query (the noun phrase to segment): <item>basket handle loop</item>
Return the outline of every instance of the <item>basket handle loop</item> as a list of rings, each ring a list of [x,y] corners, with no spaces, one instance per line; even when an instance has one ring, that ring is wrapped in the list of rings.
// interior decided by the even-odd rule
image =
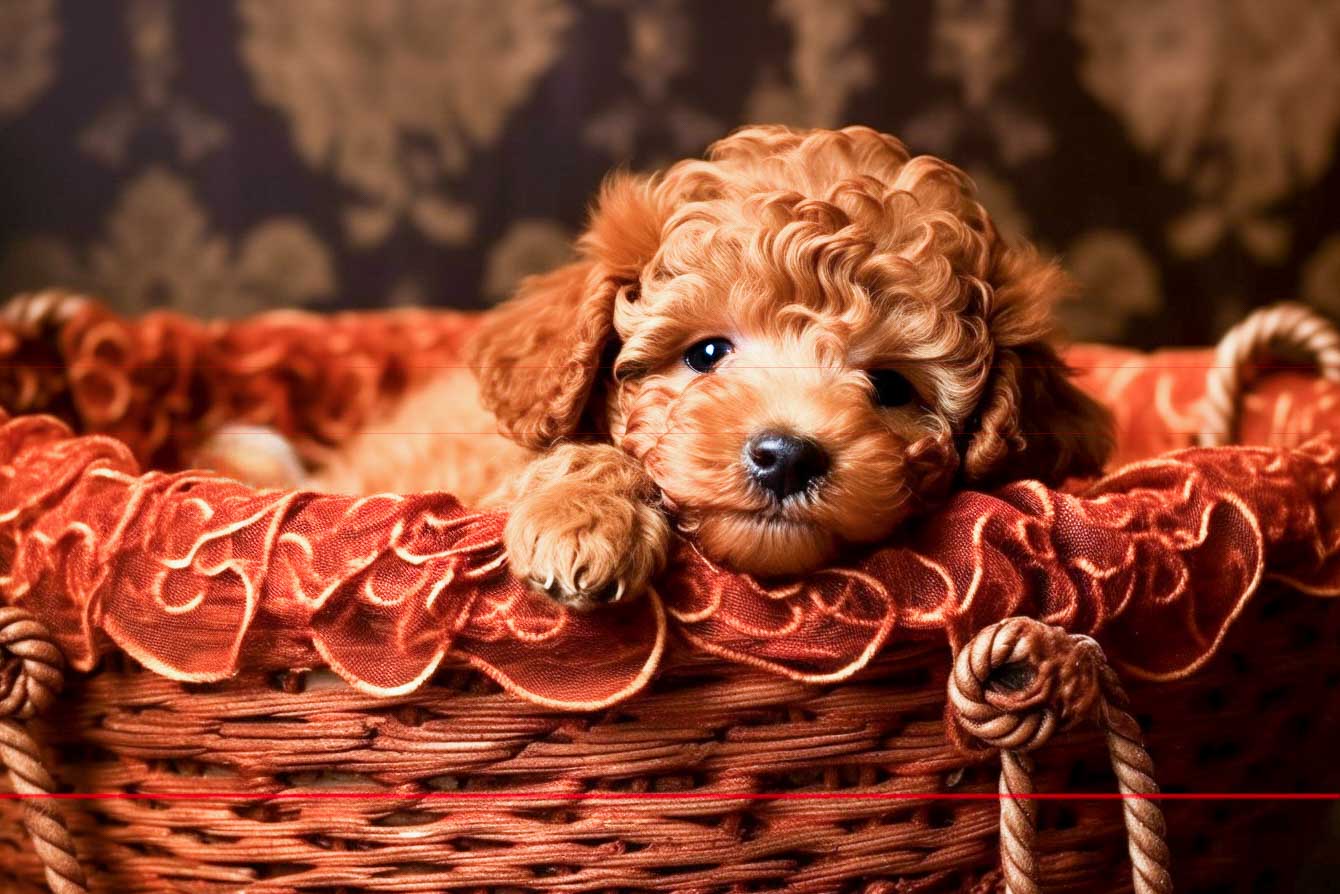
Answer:
[[[0,307],[0,321],[25,332],[39,333],[57,330],[92,302],[88,297],[77,293],[59,289],[50,289],[42,291],[15,295]]]
[[[62,685],[62,657],[47,628],[25,609],[0,605],[0,761],[7,773],[14,792],[26,798],[24,821],[53,894],[87,894],[88,890],[69,831],[53,799],[40,797],[55,793],[56,782],[43,764],[41,750],[24,722],[51,705]]]
[[[1271,349],[1293,349],[1302,352],[1316,364],[1322,377],[1329,381],[1340,382],[1340,333],[1334,325],[1311,309],[1297,303],[1283,303],[1255,311],[1227,332],[1217,345],[1214,361],[1206,376],[1205,393],[1201,406],[1202,426],[1197,441],[1201,447],[1223,446],[1235,440],[1242,395],[1249,381],[1251,363]]]
[[[1103,728],[1120,789],[1136,894],[1172,894],[1165,821],[1158,803],[1146,796],[1157,793],[1152,761],[1142,744],[1139,726],[1125,709],[1127,697],[1096,640],[1024,617],[1014,617],[984,628],[959,651],[948,687],[950,715],[965,734],[1001,751],[1000,802],[1001,865],[1007,894],[1039,894],[1038,869],[1035,849],[1037,812],[1030,759],[1025,753],[1043,745],[1058,728],[1067,729],[1083,721],[1095,721]]]

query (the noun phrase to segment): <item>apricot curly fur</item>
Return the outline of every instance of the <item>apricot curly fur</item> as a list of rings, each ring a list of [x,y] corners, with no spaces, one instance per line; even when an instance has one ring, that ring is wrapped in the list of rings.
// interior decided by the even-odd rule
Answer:
[[[478,392],[446,376],[387,417],[389,431],[425,431],[425,447],[401,446],[390,463],[384,438],[357,438],[340,462],[340,485],[356,488],[359,468],[386,489],[415,490],[445,482],[511,506],[507,545],[514,569],[579,605],[610,589],[634,596],[664,558],[669,517],[714,559],[760,575],[803,573],[833,559],[849,545],[885,540],[911,515],[933,505],[954,485],[980,486],[1022,476],[1054,482],[1099,471],[1111,446],[1109,416],[1073,385],[1054,348],[1054,305],[1073,291],[1065,274],[1030,247],[1003,240],[960,169],[930,156],[911,157],[900,141],[864,127],[805,131],[761,125],[743,129],[716,143],[702,160],[683,161],[656,175],[615,174],[603,185],[570,265],[524,282],[514,298],[488,315],[468,352]],[[816,487],[779,504],[750,481],[740,459],[746,439],[766,427],[816,440],[832,459]],[[727,337],[735,347],[713,372],[699,376],[681,362],[685,348],[706,337]],[[877,406],[869,370],[896,370],[911,384],[916,399],[898,407]],[[491,438],[446,436],[489,416],[518,449],[510,453]],[[488,481],[462,482],[462,468],[487,470]]]

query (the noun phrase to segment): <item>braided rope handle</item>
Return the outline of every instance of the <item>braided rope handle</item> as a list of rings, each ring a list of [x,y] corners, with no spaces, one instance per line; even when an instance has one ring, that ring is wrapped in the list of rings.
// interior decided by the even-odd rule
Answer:
[[[69,830],[52,800],[39,797],[56,792],[56,782],[43,764],[40,747],[23,722],[51,705],[61,687],[63,659],[46,628],[24,609],[0,605],[0,758],[16,794],[34,796],[25,801],[24,823],[43,866],[48,885],[53,894],[87,894],[88,890]]]
[[[72,318],[92,300],[86,296],[60,289],[51,289],[42,291],[15,295],[0,307],[0,321],[26,332],[40,332],[61,326]]]
[[[1327,320],[1303,305],[1287,303],[1257,310],[1236,325],[1221,339],[1216,349],[1214,364],[1207,373],[1202,407],[1202,429],[1198,437],[1198,444],[1205,447],[1222,446],[1232,442],[1237,427],[1241,398],[1247,384],[1251,363],[1270,349],[1291,348],[1301,351],[1316,364],[1321,375],[1329,381],[1340,382],[1340,332]]]
[[[1096,721],[1105,732],[1110,758],[1120,788],[1135,894],[1171,894],[1170,858],[1162,810],[1149,796],[1157,793],[1152,761],[1142,744],[1139,726],[1124,708],[1128,698],[1097,643],[1087,636],[1075,635],[1026,617],[1014,617],[982,629],[958,654],[948,688],[950,713],[962,732],[1001,751],[1000,862],[1007,894],[1039,894],[1039,873],[1035,847],[1037,813],[1030,760],[1025,753],[1046,743],[1057,729],[1067,729],[1083,721]]]

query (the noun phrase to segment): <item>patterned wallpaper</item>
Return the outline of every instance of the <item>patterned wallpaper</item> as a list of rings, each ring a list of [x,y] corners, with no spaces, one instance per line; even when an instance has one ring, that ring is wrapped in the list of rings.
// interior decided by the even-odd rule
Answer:
[[[1067,314],[1075,335],[1146,345],[1207,342],[1253,305],[1300,296],[1340,318],[1340,0],[728,0],[214,0],[3,1],[0,23],[0,292],[57,284],[97,291],[129,313],[164,305],[200,315],[240,314],[274,306],[342,307],[426,303],[476,308],[506,295],[521,275],[560,263],[589,195],[612,165],[646,168],[689,155],[742,122],[780,121],[803,125],[871,124],[968,169],[1003,226],[1060,254],[1088,291]]]

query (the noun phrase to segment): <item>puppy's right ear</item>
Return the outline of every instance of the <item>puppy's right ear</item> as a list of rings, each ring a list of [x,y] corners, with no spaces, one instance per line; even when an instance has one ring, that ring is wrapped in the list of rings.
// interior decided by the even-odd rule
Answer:
[[[598,382],[607,347],[614,341],[613,310],[620,295],[634,295],[642,269],[656,252],[665,215],[654,179],[623,174],[608,179],[596,204],[589,226],[578,243],[580,260],[552,272],[524,279],[516,296],[487,315],[468,348],[468,361],[478,377],[482,402],[494,414],[503,433],[528,448],[544,449],[594,423],[585,414]]]
[[[618,286],[589,262],[576,262],[552,272],[524,279],[516,296],[488,315],[470,344],[469,362],[477,377],[484,406],[495,415],[501,432],[524,446],[538,450],[578,431],[596,379],[604,348],[612,331],[613,305]]]

